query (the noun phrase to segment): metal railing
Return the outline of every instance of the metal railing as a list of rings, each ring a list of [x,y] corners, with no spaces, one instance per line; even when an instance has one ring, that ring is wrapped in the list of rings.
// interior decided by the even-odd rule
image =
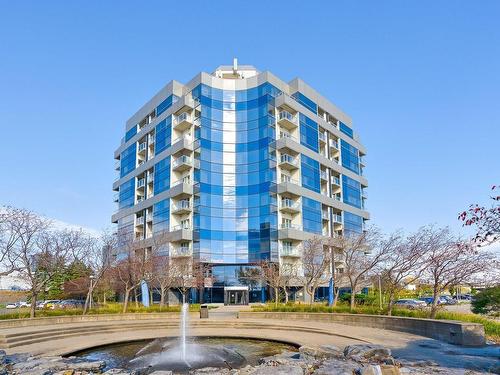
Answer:
[[[144,187],[145,183],[145,179],[143,178],[142,178],[138,180],[137,184],[137,188],[139,188]]]
[[[191,166],[192,162],[191,158],[185,155],[183,155],[174,160],[173,164],[172,164],[174,169],[175,168],[183,164],[187,164]]]
[[[191,229],[191,226],[188,224],[180,224],[172,227],[172,231],[183,230],[187,230]]]
[[[279,229],[291,229],[302,230],[302,226],[297,224],[287,223],[281,223],[279,227]]]
[[[278,120],[286,120],[293,123],[296,123],[295,119],[296,117],[288,111],[284,110],[283,110],[279,112]]]
[[[300,208],[300,202],[297,202],[290,199],[282,199],[280,205],[281,208],[287,208],[299,210]]]
[[[141,142],[143,143],[140,143],[138,148],[138,152],[144,151],[146,148],[146,142]]]
[[[296,166],[298,161],[296,158],[288,154],[281,154],[280,159],[280,163],[287,163]]]

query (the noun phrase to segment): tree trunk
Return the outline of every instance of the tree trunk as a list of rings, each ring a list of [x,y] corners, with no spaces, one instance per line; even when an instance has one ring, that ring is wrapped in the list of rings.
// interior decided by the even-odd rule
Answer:
[[[337,304],[340,291],[340,288],[336,288],[336,293],[335,291],[334,296],[333,307],[336,307]]]
[[[165,302],[165,289],[164,287],[160,287],[160,308],[161,310],[164,306]]]
[[[130,289],[126,288],[125,287],[125,292],[123,306],[122,313],[126,313],[128,308],[128,301],[130,297]]]
[[[103,305],[106,305],[107,304],[106,295],[106,291],[104,291],[103,294]]]
[[[311,289],[311,292],[310,297],[311,297],[310,301],[310,305],[312,305],[314,303],[315,299],[315,295],[316,287],[313,286]]]
[[[356,293],[355,292],[355,287],[351,287],[350,305],[350,310],[354,310],[355,306],[355,297]]]
[[[36,300],[37,294],[33,292],[31,294],[31,299],[30,314],[30,318],[35,318],[36,304]]]
[[[288,304],[289,300],[289,297],[288,292],[286,287],[283,287],[283,289],[285,297],[285,304]]]
[[[436,287],[434,287],[433,292],[433,301],[431,307],[430,317],[431,319],[435,319],[438,308],[438,300],[440,296],[439,289]]]
[[[140,308],[139,307],[138,300],[137,288],[134,288],[134,300],[136,309]]]
[[[89,307],[90,293],[90,289],[87,294],[83,310],[83,315],[87,314]]]
[[[273,288],[274,290],[275,305],[277,308],[279,301],[279,287],[275,287]]]
[[[390,290],[388,306],[388,310],[387,314],[388,316],[392,316],[392,312],[394,303],[394,291],[392,290]]]

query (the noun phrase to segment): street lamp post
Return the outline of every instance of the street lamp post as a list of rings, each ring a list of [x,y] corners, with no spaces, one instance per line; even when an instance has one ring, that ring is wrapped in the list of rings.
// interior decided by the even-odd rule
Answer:
[[[90,285],[89,302],[89,309],[92,309],[93,297],[93,284],[94,276],[92,275],[90,275]]]

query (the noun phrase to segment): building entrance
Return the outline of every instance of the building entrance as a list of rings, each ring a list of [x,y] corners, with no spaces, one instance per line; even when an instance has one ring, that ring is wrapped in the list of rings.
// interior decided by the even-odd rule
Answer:
[[[248,305],[249,301],[249,291],[248,287],[244,286],[235,286],[231,287],[224,287],[224,305]]]

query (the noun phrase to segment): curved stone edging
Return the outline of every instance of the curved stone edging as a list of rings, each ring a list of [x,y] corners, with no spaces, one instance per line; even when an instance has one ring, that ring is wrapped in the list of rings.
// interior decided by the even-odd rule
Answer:
[[[74,315],[48,317],[13,319],[0,320],[0,329],[5,328],[11,328],[37,326],[72,323],[106,321],[140,320],[159,319],[179,319],[179,312],[166,312],[164,313],[137,313],[115,314]],[[190,317],[199,317],[199,312],[190,312]]]
[[[444,341],[452,344],[466,346],[482,346],[486,344],[484,329],[483,324],[444,320],[439,320],[377,315],[359,314],[329,313],[275,312],[262,312],[240,311],[237,318],[255,319],[307,320],[312,321],[331,322],[348,325],[369,327],[409,333]]]

